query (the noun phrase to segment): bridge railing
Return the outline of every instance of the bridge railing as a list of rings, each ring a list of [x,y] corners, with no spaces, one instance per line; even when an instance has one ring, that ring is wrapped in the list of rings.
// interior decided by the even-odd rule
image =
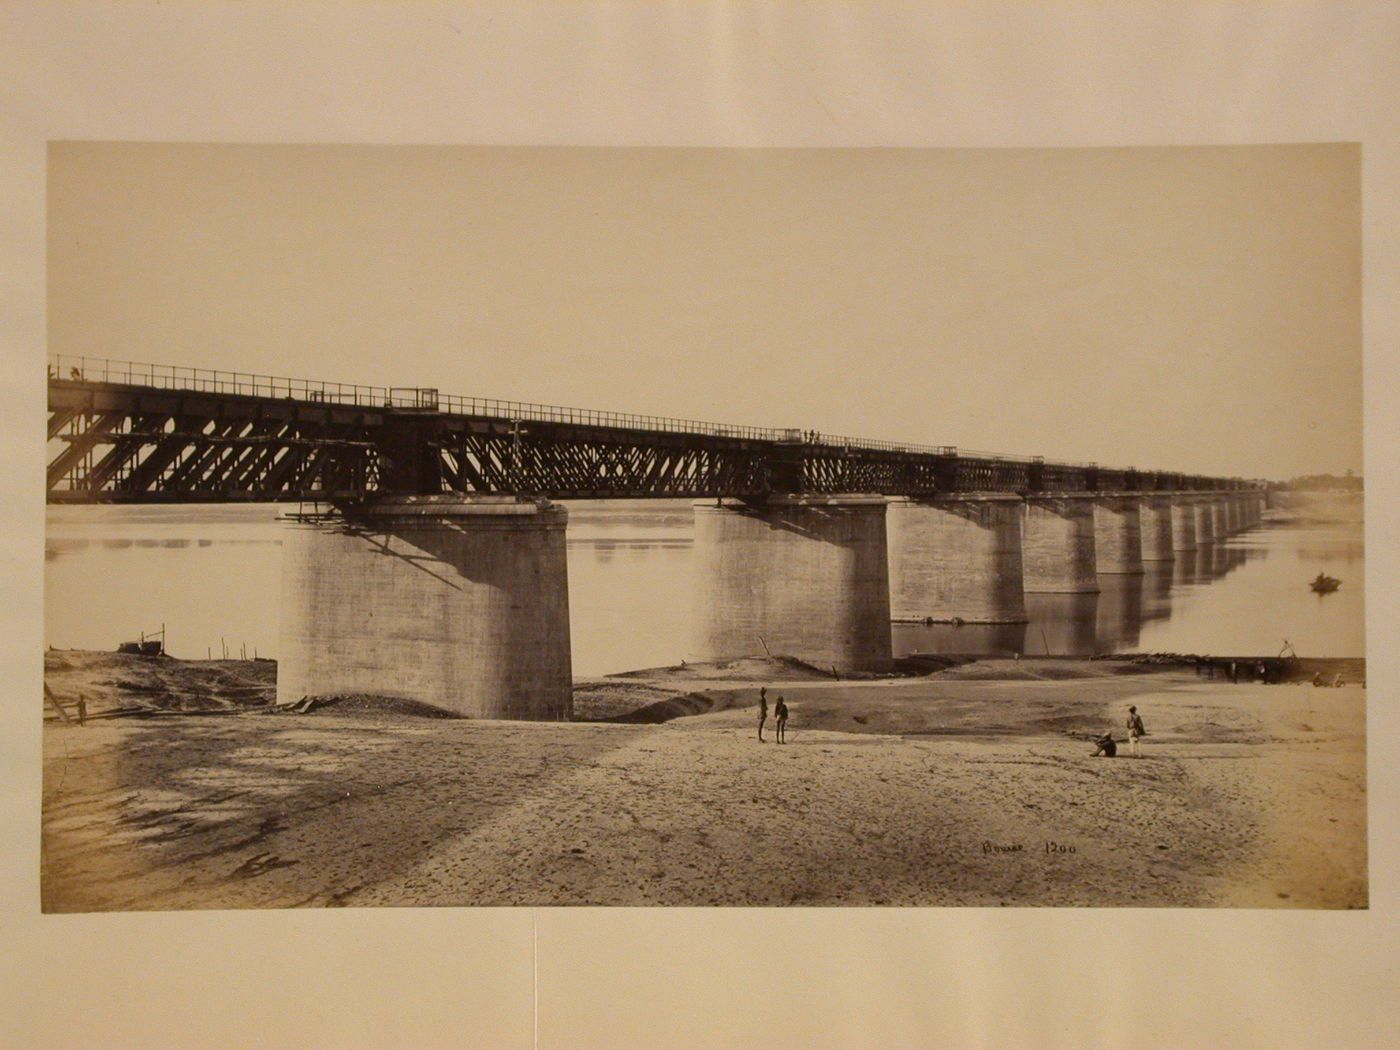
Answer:
[[[939,446],[879,440],[817,433],[812,440],[818,444],[839,446],[845,448],[898,452],[955,457],[980,460],[993,460],[1019,464],[1048,463],[1059,466],[1083,469],[1094,464],[1047,460],[1042,457],[968,449],[957,446]]]
[[[438,398],[441,411],[455,414],[513,420],[550,422],[652,431],[685,433],[768,441],[788,440],[793,432],[785,429],[719,424],[687,419],[612,412],[533,403],[455,395],[445,395]]]
[[[512,420],[551,422],[662,432],[685,433],[761,441],[809,443],[822,446],[999,461],[1018,464],[1040,463],[1055,470],[1079,470],[1097,466],[959,448],[859,438],[798,429],[729,425],[688,419],[621,413],[497,399],[437,394],[437,390],[383,387],[62,354],[50,354],[47,367],[51,378],[143,386],[170,390],[280,398],[368,407],[434,407],[448,413]]]
[[[390,402],[389,388],[191,367],[165,365],[52,353],[48,359],[49,376],[53,378],[151,387],[170,390],[280,398],[371,407],[383,407]]]

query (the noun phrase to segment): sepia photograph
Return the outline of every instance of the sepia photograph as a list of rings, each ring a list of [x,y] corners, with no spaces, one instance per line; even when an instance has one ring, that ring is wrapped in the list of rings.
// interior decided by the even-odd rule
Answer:
[[[1394,606],[1400,567],[1395,347],[1400,346],[1400,6],[1385,0],[1277,4],[700,0],[137,1],[15,0],[1,6],[0,515],[6,578],[0,745],[0,1016],[8,1042],[28,1048],[497,1047],[515,1050],[1374,1046],[1395,1029],[1400,777]]]
[[[71,139],[47,144],[47,472],[44,496],[41,907],[47,913],[358,907],[645,906],[1367,909],[1368,905],[1361,147],[1354,141],[1108,148],[715,148],[179,143]]]

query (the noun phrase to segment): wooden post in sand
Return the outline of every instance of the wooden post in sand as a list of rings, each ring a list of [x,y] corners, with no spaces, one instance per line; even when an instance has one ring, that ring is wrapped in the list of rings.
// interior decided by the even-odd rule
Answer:
[[[50,702],[57,712],[62,720],[66,724],[71,724],[71,719],[46,682],[43,687],[45,696]]]

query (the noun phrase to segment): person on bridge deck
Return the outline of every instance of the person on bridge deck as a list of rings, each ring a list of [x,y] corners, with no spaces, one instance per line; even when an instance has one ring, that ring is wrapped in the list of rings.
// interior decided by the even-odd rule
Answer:
[[[763,728],[766,721],[768,710],[768,706],[766,696],[766,687],[761,687],[760,691],[758,713],[758,738],[762,743],[763,739]]]
[[[786,704],[782,695],[780,694],[777,699],[775,707],[776,727],[777,742],[780,744],[785,743],[785,728],[788,717],[788,709]]]
[[[1138,740],[1147,733],[1141,718],[1138,714],[1135,706],[1129,705],[1128,709],[1129,713],[1126,722],[1130,751],[1133,757],[1141,757]]]
[[[1110,732],[1098,737],[1095,741],[1097,749],[1091,757],[1097,757],[1101,755],[1108,757],[1116,757],[1116,743]]]

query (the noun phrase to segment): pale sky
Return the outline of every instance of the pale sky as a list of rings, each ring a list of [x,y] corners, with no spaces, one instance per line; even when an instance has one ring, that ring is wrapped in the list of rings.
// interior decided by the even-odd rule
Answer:
[[[372,384],[436,386],[444,392],[770,426],[1169,470],[1279,478],[1317,471],[1361,470],[1360,153],[1356,145],[1026,150],[853,149],[799,150],[496,148],[59,143],[49,152],[49,346],[58,352]]]

